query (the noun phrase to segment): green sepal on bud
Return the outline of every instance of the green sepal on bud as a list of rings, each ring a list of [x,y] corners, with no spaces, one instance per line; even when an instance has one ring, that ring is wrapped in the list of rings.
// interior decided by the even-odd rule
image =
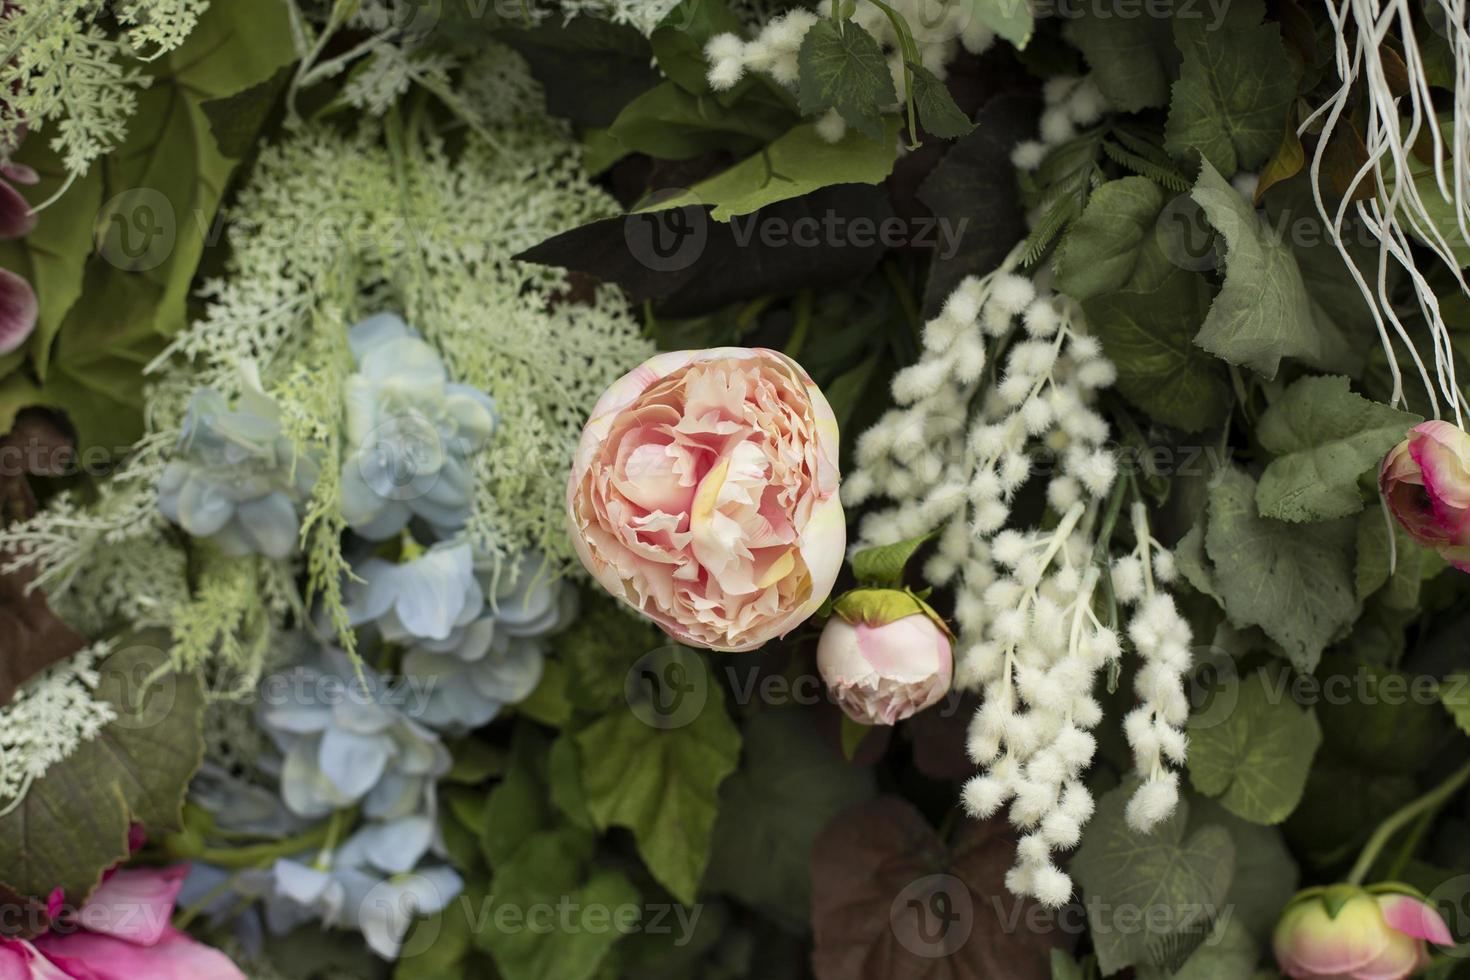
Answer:
[[[953,641],[954,635],[943,617],[910,588],[898,589],[859,587],[842,595],[832,603],[832,612],[850,623],[880,626],[917,614],[926,616]]]

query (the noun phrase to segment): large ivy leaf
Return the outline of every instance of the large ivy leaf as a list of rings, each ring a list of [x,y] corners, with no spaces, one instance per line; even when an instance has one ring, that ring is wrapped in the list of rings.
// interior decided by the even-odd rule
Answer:
[[[1208,938],[1177,970],[1164,970],[1151,966],[1142,967],[1137,974],[1138,980],[1249,980],[1256,976],[1256,968],[1261,952],[1261,946],[1234,917],[1217,923]]]
[[[689,723],[675,727],[654,727],[625,703],[580,731],[576,736],[588,809],[599,827],[622,826],[632,830],[640,852],[654,877],[685,905],[693,905],[709,858],[711,836],[717,815],[719,785],[737,768],[741,737],[725,711],[722,688],[706,681],[707,700]],[[702,663],[694,653],[682,650],[682,658],[689,670],[704,671]]]
[[[744,758],[738,772],[727,780],[721,790],[719,817],[715,826],[707,882],[710,890],[725,893],[798,926],[804,923],[810,911],[812,844],[819,831],[837,814],[873,794],[872,770],[847,764],[813,729],[813,719],[799,710],[763,710],[754,716],[744,730]]]
[[[1195,152],[1226,176],[1262,164],[1280,143],[1286,128],[1286,109],[1296,93],[1296,81],[1278,26],[1272,23],[1262,23],[1265,11],[1261,0],[1239,0],[1226,6],[1221,22],[1202,16],[1173,18],[1174,38],[1183,58],[1179,79],[1173,83],[1166,132],[1166,147],[1177,156]]]
[[[836,143],[829,143],[817,134],[815,123],[798,124],[757,153],[726,170],[693,186],[688,192],[662,200],[646,210],[664,210],[692,205],[714,205],[710,215],[715,221],[726,222],[735,216],[750,214],[770,204],[806,195],[820,188],[838,184],[879,184],[890,174],[896,158],[898,119],[892,116],[881,123],[879,138],[873,140],[860,132],[851,132]]]
[[[1284,821],[1300,801],[1312,760],[1323,736],[1312,710],[1300,707],[1285,696],[1285,685],[1271,687],[1264,673],[1258,670],[1242,680],[1231,679],[1237,701],[1225,719],[1208,719],[1208,724],[1191,723],[1188,768],[1195,789],[1219,800],[1228,811],[1256,823],[1272,825]]]
[[[154,671],[167,664],[167,654],[152,646],[138,645],[122,648],[102,662],[96,697],[113,705],[119,718],[35,781],[18,806],[0,818],[0,881],[17,892],[44,900],[56,888],[64,889],[69,905],[80,906],[106,869],[128,857],[128,831],[134,821],[154,830],[180,830],[183,799],[187,784],[203,760],[202,719],[204,699],[200,681],[195,674],[165,673],[153,686],[144,686]]]
[[[1155,225],[1164,202],[1159,186],[1145,177],[1131,176],[1103,184],[1093,192],[1082,214],[1069,228],[1058,249],[1054,262],[1058,289],[1079,301],[1125,288],[1132,278],[1142,251],[1153,243]]]
[[[1194,433],[1223,421],[1233,400],[1225,367],[1194,344],[1193,337],[1205,317],[1209,302],[1209,287],[1202,277],[1176,268],[1155,290],[1111,292],[1082,301],[1089,326],[1097,335],[1118,372],[1116,386],[1123,395],[1158,421]]]
[[[1226,810],[1217,800],[1191,794],[1190,805],[1189,831],[1209,825],[1219,825],[1230,833],[1235,849],[1235,863],[1230,888],[1226,896],[1226,905],[1233,910],[1229,921],[1241,924],[1258,943],[1268,944],[1282,910],[1297,890],[1300,878],[1298,867],[1280,828],[1247,821]]]
[[[1351,861],[1374,827],[1421,792],[1414,777],[1406,772],[1380,772],[1338,759],[1331,751],[1331,733],[1310,773],[1303,799],[1283,828],[1295,851],[1311,864],[1328,865]]]
[[[1174,966],[1203,941],[1214,921],[1221,917],[1234,872],[1235,848],[1228,830],[1216,825],[1201,826],[1187,834],[1189,800],[1181,799],[1174,814],[1144,835],[1128,826],[1124,814],[1134,784],[1124,784],[1103,796],[1070,867],[1083,889],[1099,965],[1104,976],[1132,965]]]
[[[1352,521],[1343,520],[1313,524],[1290,524],[1261,517],[1257,510],[1255,481],[1237,467],[1221,470],[1209,492],[1206,551],[1215,569],[1214,579],[1229,619],[1237,626],[1257,625],[1287,651],[1298,671],[1312,673],[1325,646],[1345,630],[1359,614],[1352,573],[1352,550],[1356,531]]]
[[[1206,159],[1192,193],[1213,227],[1226,239],[1226,280],[1196,338],[1197,344],[1227,361],[1254,369],[1267,378],[1275,377],[1281,358],[1291,356],[1318,362],[1328,356],[1326,341],[1320,332],[1295,257],[1239,194]]]
[[[1470,736],[1470,675],[1462,671],[1447,676],[1437,687],[1441,703],[1453,719],[1456,726],[1464,733]]]
[[[550,916],[543,920],[508,921],[502,930],[493,913],[485,928],[475,934],[475,941],[490,951],[504,980],[589,980],[597,976],[610,950],[625,934],[614,925],[625,909],[640,907],[640,894],[621,872],[592,866],[594,840],[590,834],[570,828],[540,831],[525,840],[507,862],[498,867],[490,885],[495,910],[570,909],[569,913]]]
[[[1346,376],[1304,377],[1288,388],[1261,417],[1255,432],[1263,447],[1278,457],[1267,466],[1257,487],[1257,503],[1262,516],[1294,522],[1323,520],[1351,515],[1363,510],[1363,497],[1358,485],[1359,476],[1380,462],[1386,453],[1406,436],[1407,430],[1423,419],[1352,393]]]
[[[1027,928],[1041,910],[1034,903],[1010,897],[1004,886],[1005,873],[1014,862],[1015,839],[1005,821],[963,821],[952,843],[946,847],[912,803],[890,795],[867,803],[838,816],[818,837],[813,850],[813,924],[816,938],[811,964],[818,980],[1040,980],[1050,977],[1050,950],[1067,941],[1061,928]]]
[[[35,228],[22,239],[0,242],[0,265],[28,281],[36,292],[39,308],[36,326],[24,350],[29,352],[38,377],[44,379],[48,368],[52,345],[65,316],[82,291],[84,269],[91,250],[94,224],[102,199],[102,168],[94,166],[73,182],[66,192],[39,214]],[[32,167],[41,179],[36,185],[14,187],[33,206],[51,198],[66,184],[68,174],[46,138],[27,139],[15,157],[15,162]],[[18,360],[22,351],[11,356]]]
[[[1169,102],[1170,81],[1178,74],[1179,54],[1171,35],[1171,18],[1149,16],[1135,19],[1112,16],[1105,10],[1090,16],[1091,5],[1081,4],[1072,9],[1077,16],[1068,18],[1063,28],[1066,38],[1083,53],[1098,87],[1113,105],[1128,113],[1163,106]]]
[[[809,29],[799,51],[799,105],[803,115],[814,116],[834,108],[848,124],[875,141],[885,140],[884,111],[898,100],[888,62],[878,42],[856,22],[844,19],[821,18]]]
[[[269,80],[296,57],[286,0],[217,0],[208,6],[188,40],[154,65],[154,82],[139,96],[138,111],[130,122],[127,141],[105,160],[107,193],[112,196],[99,215],[99,252],[120,269],[149,280],[159,292],[152,327],[166,337],[184,327],[189,289],[214,224],[215,214],[237,162],[220,152],[205,103],[235,95]]]

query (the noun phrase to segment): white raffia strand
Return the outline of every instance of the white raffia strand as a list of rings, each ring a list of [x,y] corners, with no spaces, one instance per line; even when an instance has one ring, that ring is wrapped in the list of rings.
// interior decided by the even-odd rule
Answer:
[[[1321,118],[1323,126],[1311,159],[1310,175],[1315,203],[1329,226],[1330,235],[1373,315],[1393,379],[1393,404],[1403,403],[1403,380],[1395,352],[1395,336],[1407,351],[1428,394],[1435,417],[1448,412],[1462,428],[1468,404],[1456,380],[1450,336],[1435,296],[1410,253],[1409,233],[1427,246],[1452,273],[1463,292],[1470,293],[1450,245],[1431,218],[1410,173],[1410,155],[1424,132],[1432,145],[1436,187],[1443,200],[1454,204],[1459,234],[1470,243],[1470,36],[1465,27],[1465,0],[1428,0],[1443,16],[1456,71],[1452,130],[1448,145],[1433,106],[1408,0],[1337,0],[1325,6],[1336,32],[1335,59],[1341,87],[1299,125],[1299,135]],[[1367,96],[1366,162],[1357,170],[1340,204],[1331,211],[1320,192],[1320,172],[1325,149],[1359,81]],[[1405,270],[1431,335],[1433,376],[1392,305],[1388,288],[1388,272],[1395,264]],[[1341,230],[1350,208],[1378,244],[1378,268],[1371,284],[1350,258]],[[1410,91],[1396,98],[1387,83],[1382,41],[1395,26],[1403,44]],[[1370,177],[1377,196],[1370,201],[1352,203],[1353,192]],[[1393,168],[1392,188],[1384,179],[1385,162]]]

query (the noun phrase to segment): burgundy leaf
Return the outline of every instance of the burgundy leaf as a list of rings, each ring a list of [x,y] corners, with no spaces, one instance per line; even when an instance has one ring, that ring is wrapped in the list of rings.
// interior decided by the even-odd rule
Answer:
[[[963,821],[954,841],[946,847],[920,812],[905,800],[890,795],[846,811],[823,831],[813,847],[814,972],[822,980],[1049,980],[1051,948],[1068,945],[1067,919],[1008,894],[1003,877],[1014,862],[1016,839],[1003,821]]]
[[[0,354],[6,354],[17,349],[29,338],[37,322],[38,304],[36,295],[30,284],[22,277],[6,269],[0,269]]]

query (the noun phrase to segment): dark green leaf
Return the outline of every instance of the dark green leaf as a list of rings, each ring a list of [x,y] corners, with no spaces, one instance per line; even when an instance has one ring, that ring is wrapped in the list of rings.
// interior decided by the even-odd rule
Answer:
[[[952,139],[967,135],[975,129],[975,125],[956,104],[945,83],[920,64],[909,64],[914,95],[922,127],[930,134],[945,139]]]
[[[878,42],[854,21],[823,18],[817,21],[805,35],[798,57],[800,69],[799,100],[801,112],[807,116],[819,115],[834,108],[847,123],[874,141],[885,140],[884,113],[898,100],[887,60]]]
[[[1154,181],[1138,176],[1107,182],[1093,192],[1084,211],[1069,228],[1058,249],[1054,261],[1058,289],[1079,301],[1129,287],[1144,250],[1153,246],[1155,225],[1163,204],[1163,194]]]
[[[895,587],[901,586],[905,567],[914,554],[935,535],[931,533],[888,545],[866,548],[853,555],[852,564],[854,574],[861,584]]]
[[[1194,344],[1193,338],[1205,317],[1210,297],[1203,277],[1175,268],[1155,290],[1106,293],[1082,302],[1090,328],[1095,332],[1118,371],[1117,388],[1126,398],[1160,422],[1194,433],[1222,422],[1233,400],[1225,367]]]

